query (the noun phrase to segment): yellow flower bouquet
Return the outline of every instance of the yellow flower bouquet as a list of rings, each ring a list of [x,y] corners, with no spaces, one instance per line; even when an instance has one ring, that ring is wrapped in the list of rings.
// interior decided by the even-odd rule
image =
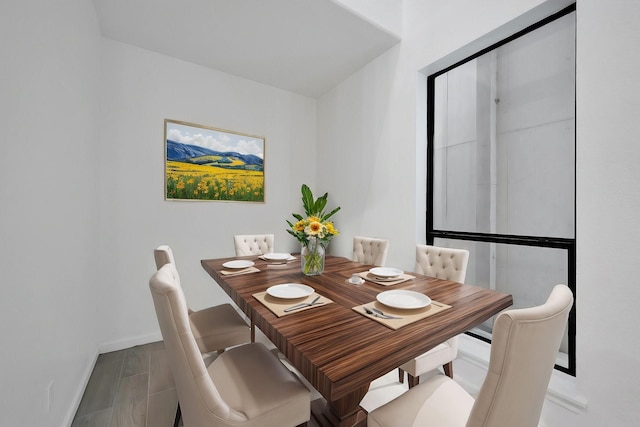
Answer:
[[[314,275],[322,273],[324,266],[324,262],[325,250],[332,238],[339,234],[333,223],[329,218],[339,211],[340,207],[334,209],[328,213],[324,212],[327,202],[328,192],[315,200],[308,185],[303,184],[301,188],[303,205],[306,217],[295,213],[291,214],[298,221],[294,223],[287,220],[289,227],[287,231],[297,239],[302,245],[301,258],[303,272],[308,275]]]

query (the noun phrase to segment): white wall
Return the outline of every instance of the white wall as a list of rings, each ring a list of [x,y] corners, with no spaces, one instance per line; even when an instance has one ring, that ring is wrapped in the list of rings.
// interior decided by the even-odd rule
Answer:
[[[640,3],[634,0],[603,2],[595,0],[578,0],[577,27],[577,243],[578,376],[572,384],[574,396],[588,400],[587,410],[576,413],[548,401],[540,424],[547,426],[632,426],[638,421],[640,410],[635,403],[639,394],[640,339],[634,331],[638,317],[635,307],[640,296],[640,287],[634,282],[636,250],[640,245],[640,233],[637,213],[640,209],[639,167],[640,147],[636,140],[640,130],[637,74],[640,68],[640,58],[632,54],[640,42],[640,32],[636,29],[640,14]],[[344,233],[333,245],[334,251],[349,253],[351,235],[361,234],[381,236],[392,240],[387,264],[409,269],[413,267],[414,244],[424,240],[423,218],[424,194],[424,124],[422,120],[424,83],[418,74],[419,70],[481,37],[544,2],[536,0],[514,2],[508,0],[444,2],[440,1],[404,0],[403,41],[322,97],[318,104],[319,165],[318,184],[327,189],[343,208],[338,226]],[[323,166],[333,165],[331,173],[321,173]]]
[[[100,250],[101,284],[99,291],[102,350],[112,350],[159,337],[157,322],[148,289],[148,279],[155,270],[152,251],[159,244],[169,244],[173,249],[187,298],[192,308],[197,309],[228,300],[226,295],[200,267],[200,259],[234,255],[233,234],[274,233],[276,251],[299,251],[296,240],[285,232],[292,211],[301,211],[300,185],[306,183],[315,188],[316,100],[113,41],[104,38],[101,48],[102,64],[101,68],[100,197],[100,221],[103,231]],[[241,203],[164,200],[164,119],[173,119],[242,132],[265,137],[265,203]]]
[[[418,71],[440,58],[472,41],[540,3],[540,1],[494,1],[490,9],[485,2],[455,2],[403,0],[403,41],[382,55],[321,98],[318,105],[319,165],[344,173],[323,174],[320,166],[317,184],[329,188],[333,197],[341,203],[343,208],[338,226],[344,230],[344,236],[333,244],[335,250],[345,254],[350,250],[351,236],[360,234],[389,238],[391,242],[388,264],[410,269],[414,266],[415,246],[416,240],[424,240],[424,213],[426,186],[426,175],[424,169],[424,144],[416,144],[416,140],[425,136],[425,123],[418,121],[416,111],[424,111],[422,84]]]
[[[97,173],[98,169],[96,119],[97,75],[99,36],[93,5],[85,0],[35,1],[25,2],[17,0],[3,3],[0,19],[0,127],[3,133],[2,152],[0,156],[0,270],[2,274],[2,296],[0,300],[0,408],[2,426],[61,426],[73,416],[73,403],[83,391],[81,387],[91,369],[100,341],[95,332],[96,289],[100,286],[100,278],[96,271],[98,248]]]
[[[606,2],[594,0],[578,0],[577,69],[577,282],[580,287],[577,302],[579,331],[577,335],[579,384],[589,401],[589,411],[581,417],[563,416],[557,425],[577,425],[576,417],[586,426],[616,425],[627,426],[636,425],[640,415],[637,399],[640,394],[640,336],[637,332],[638,315],[637,304],[640,299],[640,289],[637,278],[637,250],[640,245],[640,167],[639,121],[640,111],[640,56],[631,54],[640,44],[640,32],[637,25],[640,19],[640,2],[633,0],[617,0]],[[607,261],[612,255],[618,267],[610,268]]]
[[[382,235],[392,241],[388,263],[409,269],[413,266],[413,245],[423,239],[424,169],[423,83],[417,71],[538,5],[542,0],[435,1],[404,0],[403,42],[369,64],[317,102],[313,100],[99,38],[92,3],[85,0],[22,2],[16,0],[4,4],[0,20],[0,50],[2,54],[0,120],[5,136],[0,164],[1,191],[0,234],[4,297],[0,299],[2,348],[0,352],[0,402],[4,425],[59,426],[68,421],[98,348],[114,349],[158,335],[146,283],[154,268],[150,250],[161,242],[173,245],[189,300],[196,309],[226,299],[199,266],[200,258],[232,254],[232,234],[274,230],[278,250],[296,250],[295,241],[283,231],[291,211],[300,211],[299,186],[305,181],[318,191],[330,191],[330,204],[344,207],[335,221],[342,234],[330,247],[335,254],[350,255],[352,234]],[[639,58],[632,54],[640,42],[640,3],[634,0],[578,0],[577,118],[578,358],[577,391],[589,400],[587,411],[576,414],[552,403],[546,404],[542,422],[548,426],[631,426],[638,418],[640,339],[634,332],[640,288],[634,281],[635,252],[640,243],[637,219],[640,208],[638,90]],[[163,202],[163,118],[184,120],[266,136],[267,202],[263,205]],[[54,380],[49,411],[45,406],[50,380]]]
[[[274,232],[278,251],[299,250],[295,240],[284,231],[292,211],[301,211],[300,186],[303,182],[315,188],[316,106],[315,100],[101,38],[92,3],[85,0],[70,0],[55,2],[13,2],[4,6],[0,21],[2,60],[0,118],[5,137],[0,164],[2,205],[0,226],[2,247],[0,259],[5,292],[0,301],[2,343],[0,353],[0,405],[3,415],[2,425],[69,426],[98,352],[114,350],[160,338],[147,282],[154,269],[152,249],[163,242],[174,248],[188,300],[195,309],[225,301],[227,297],[199,266],[200,258],[233,256],[232,235],[238,233]],[[164,122],[165,117],[265,136],[266,203],[164,202]],[[50,382],[51,400],[47,409]]]

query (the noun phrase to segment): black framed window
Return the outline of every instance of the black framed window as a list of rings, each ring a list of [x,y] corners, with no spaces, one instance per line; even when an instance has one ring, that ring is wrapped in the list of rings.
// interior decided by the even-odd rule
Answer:
[[[514,296],[514,308],[543,304],[555,283],[566,283],[576,294],[575,171],[575,4],[449,67],[427,76],[427,244],[469,249],[471,255],[465,282],[510,293]],[[576,325],[574,304],[556,365],[557,370],[576,375],[575,329]],[[482,340],[490,341],[493,318],[468,333]]]

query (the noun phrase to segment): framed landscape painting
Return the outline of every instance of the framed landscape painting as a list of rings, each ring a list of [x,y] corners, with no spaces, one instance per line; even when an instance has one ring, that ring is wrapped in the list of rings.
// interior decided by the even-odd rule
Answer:
[[[254,202],[264,202],[264,160],[265,138],[226,130],[166,119],[165,124],[165,199]]]

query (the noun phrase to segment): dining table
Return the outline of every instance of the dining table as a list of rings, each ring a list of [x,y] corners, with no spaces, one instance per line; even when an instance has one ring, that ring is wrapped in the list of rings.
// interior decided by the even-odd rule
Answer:
[[[347,427],[366,426],[366,411],[359,404],[369,389],[370,383],[443,342],[476,326],[513,304],[512,295],[481,287],[412,273],[404,273],[406,280],[391,284],[369,277],[369,270],[376,266],[359,263],[343,257],[327,255],[323,273],[309,277],[302,272],[299,255],[293,254],[290,259],[274,262],[261,256],[206,259],[201,260],[202,267],[250,320],[252,328],[257,327],[271,341],[290,363],[323,396],[311,403],[312,415],[318,425]],[[387,307],[377,301],[383,293],[390,290],[409,291],[424,295],[432,302],[432,308],[444,307],[439,312],[398,327],[390,326],[380,319],[361,310],[368,306],[382,308],[389,313],[404,313],[395,306]],[[322,298],[322,303],[286,313],[276,312],[266,304],[265,297],[270,298],[268,290],[275,285],[304,284]],[[235,272],[222,265],[237,260],[251,261],[252,267]],[[350,279],[356,274],[365,279],[362,284],[351,284]],[[291,300],[291,307],[298,301]]]

